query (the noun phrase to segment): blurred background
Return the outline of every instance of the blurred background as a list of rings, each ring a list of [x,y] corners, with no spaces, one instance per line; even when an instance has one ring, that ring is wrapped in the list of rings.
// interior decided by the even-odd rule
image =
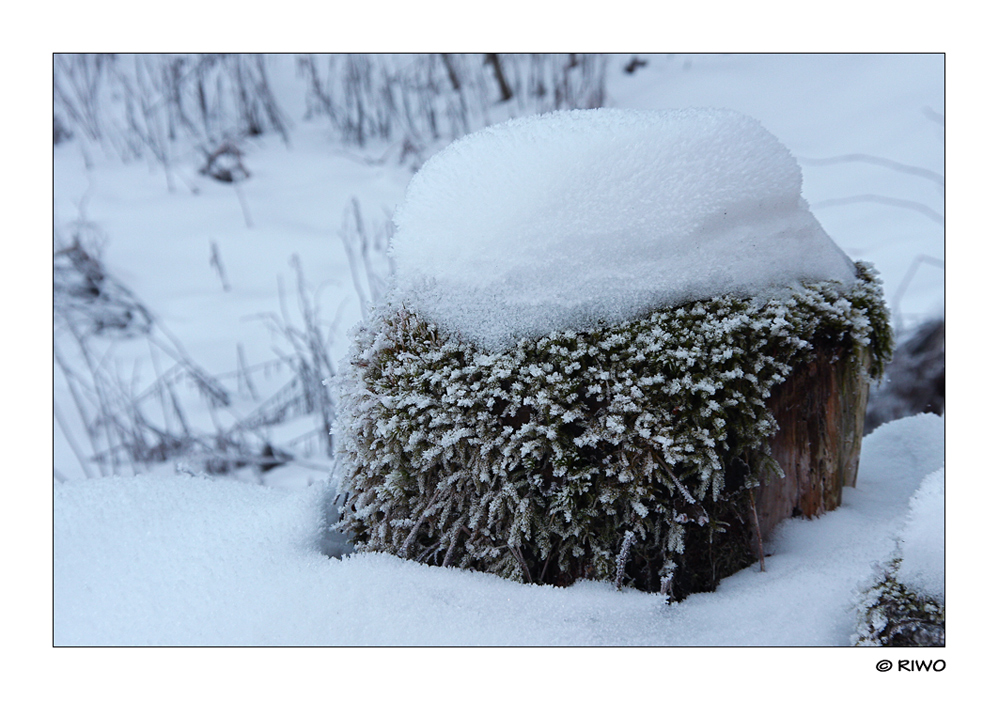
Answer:
[[[899,345],[886,380],[872,390],[866,430],[904,415],[944,411],[944,64],[942,54],[673,54],[165,55],[55,54],[53,62],[54,477],[61,481],[113,474],[203,472],[293,489],[327,477],[333,449],[328,429],[337,409],[325,381],[335,376],[352,328],[390,284],[392,216],[413,173],[432,155],[463,134],[514,117],[560,109],[729,107],[759,119],[800,160],[805,197],[826,231],[851,258],[872,261],[881,274]]]

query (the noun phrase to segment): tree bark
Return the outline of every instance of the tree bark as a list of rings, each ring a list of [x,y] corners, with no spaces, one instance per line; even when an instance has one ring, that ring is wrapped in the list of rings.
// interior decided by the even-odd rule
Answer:
[[[786,475],[758,488],[756,496],[760,533],[765,540],[780,521],[792,516],[817,517],[840,506],[843,486],[855,487],[869,386],[865,373],[870,364],[870,355],[864,352],[859,363],[850,363],[841,349],[818,348],[815,361],[796,368],[790,377],[771,394],[768,405],[779,427],[771,442],[771,454]]]

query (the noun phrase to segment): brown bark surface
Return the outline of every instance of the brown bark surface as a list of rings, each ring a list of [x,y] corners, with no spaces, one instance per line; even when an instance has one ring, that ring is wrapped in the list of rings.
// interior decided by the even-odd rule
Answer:
[[[758,489],[756,499],[761,534],[765,540],[781,520],[793,516],[815,517],[840,506],[843,486],[855,486],[868,393],[868,383],[858,364],[849,362],[837,349],[818,349],[816,360],[795,369],[791,376],[771,394],[768,405],[779,427],[771,442],[771,453],[785,473],[784,478],[772,480]],[[869,366],[869,357],[865,353],[862,359],[864,367]]]

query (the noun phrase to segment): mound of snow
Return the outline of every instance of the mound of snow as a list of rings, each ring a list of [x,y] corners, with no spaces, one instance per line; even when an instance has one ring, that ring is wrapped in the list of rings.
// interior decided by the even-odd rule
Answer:
[[[726,109],[653,111],[600,109],[557,112],[514,120],[468,135],[430,159],[412,180],[395,218],[397,233],[393,246],[399,294],[424,316],[494,351],[522,337],[629,319],[660,307],[725,294],[768,295],[802,280],[853,281],[853,264],[825,233],[801,197],[802,173],[791,153],[756,120]]]
[[[925,478],[910,502],[910,512],[900,538],[902,559],[897,576],[899,582],[912,590],[928,596],[944,604],[944,471],[942,467]]]
[[[615,591],[613,584],[585,581],[568,588],[517,584],[492,575],[420,564],[384,554],[366,553],[329,560],[318,546],[328,488],[320,483],[296,493],[228,480],[187,477],[113,477],[55,485],[53,497],[53,637],[55,645],[616,645],[782,645],[847,645],[854,625],[847,604],[858,581],[870,572],[870,563],[888,558],[913,493],[943,462],[943,418],[921,414],[884,425],[864,439],[857,488],[844,490],[844,506],[817,519],[784,521],[762,574],[754,565],[723,581],[716,592],[695,594],[677,605],[665,607],[661,596],[631,590]]]

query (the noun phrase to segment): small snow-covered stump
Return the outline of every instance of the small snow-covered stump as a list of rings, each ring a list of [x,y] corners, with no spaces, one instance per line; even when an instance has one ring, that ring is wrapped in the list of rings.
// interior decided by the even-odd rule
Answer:
[[[386,551],[424,562],[482,570],[525,582],[566,585],[581,578],[603,579],[677,597],[703,590],[756,559],[758,542],[783,518],[798,513],[811,517],[838,506],[842,487],[855,479],[868,380],[881,374],[893,344],[879,282],[869,265],[851,262],[825,234],[801,197],[801,172],[791,153],[756,121],[728,110],[630,111],[602,109],[548,114],[498,125],[461,139],[430,160],[412,181],[396,220],[394,288],[355,335],[349,365],[339,378],[338,447],[345,500],[338,527],[353,536],[356,549]]]

